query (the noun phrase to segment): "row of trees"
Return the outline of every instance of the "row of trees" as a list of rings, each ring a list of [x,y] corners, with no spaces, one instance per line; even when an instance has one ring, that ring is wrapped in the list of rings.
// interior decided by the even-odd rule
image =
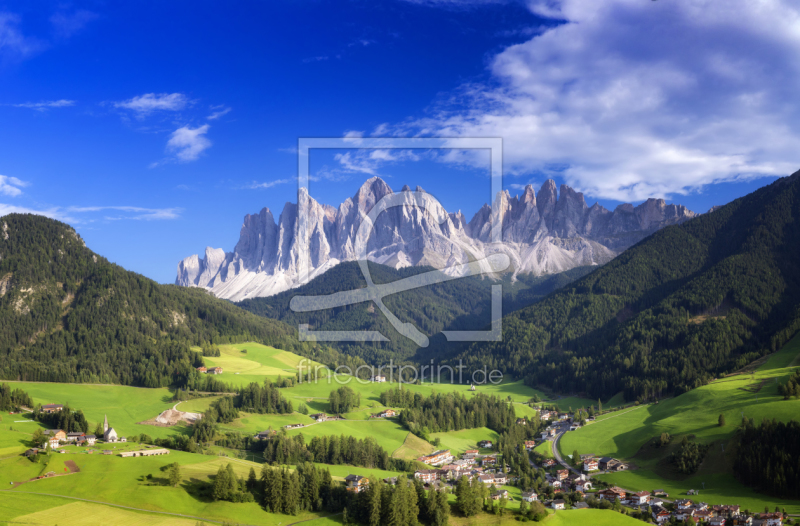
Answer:
[[[267,378],[263,384],[251,383],[247,386],[241,388],[238,394],[233,401],[233,405],[237,408],[253,413],[276,413],[285,414],[292,413],[294,410],[291,402],[286,400],[280,392],[277,386]]]
[[[305,462],[313,462],[337,465],[343,464],[388,470],[396,467],[389,455],[377,442],[372,436],[364,439],[357,439],[351,436],[337,435],[315,437],[307,444],[302,434],[289,436],[282,430],[271,439],[262,442],[264,447],[263,454],[265,462],[273,464],[295,464]]]
[[[400,422],[412,432],[424,438],[430,433],[481,427],[487,427],[501,433],[517,422],[513,406],[506,401],[493,395],[489,396],[482,394],[472,397],[467,397],[459,393],[433,394],[427,397],[401,389],[390,389],[380,394],[381,403],[387,406],[404,408],[400,414]]]
[[[740,442],[736,455],[736,476],[745,484],[781,498],[800,498],[800,424],[795,419],[787,423],[771,420],[764,420],[759,427],[746,417],[739,433]]]
[[[359,407],[361,404],[361,396],[348,386],[343,386],[333,391],[329,394],[329,408],[331,413],[337,414],[346,413],[355,408]]]
[[[9,385],[4,383],[5,384],[0,384],[0,411],[8,411],[17,410],[24,406],[32,409],[34,406],[32,399],[26,392],[19,388],[12,390]]]
[[[788,382],[779,386],[779,394],[783,396],[785,400],[789,400],[791,398],[800,398],[800,369],[797,369],[787,381]]]
[[[42,412],[39,405],[34,409],[33,418],[38,421],[44,423],[49,429],[60,429],[67,433],[74,432],[79,432],[88,433],[89,429],[89,424],[81,410],[73,410],[66,404],[61,411],[50,413]]]

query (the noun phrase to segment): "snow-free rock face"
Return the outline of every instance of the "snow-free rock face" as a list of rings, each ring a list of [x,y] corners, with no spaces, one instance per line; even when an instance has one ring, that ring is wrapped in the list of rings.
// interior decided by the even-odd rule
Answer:
[[[379,215],[366,242],[366,256],[370,260],[397,268],[420,265],[446,268],[499,252],[507,254],[511,260],[511,272],[541,275],[560,272],[579,266],[606,263],[621,251],[662,227],[692,218],[696,214],[679,205],[667,205],[664,200],[650,199],[635,207],[629,204],[620,205],[612,212],[597,204],[587,208],[584,195],[563,184],[558,192],[555,181],[547,180],[537,194],[529,184],[519,196],[512,197],[506,190],[497,196],[495,210],[485,204],[468,222],[461,212],[449,213],[433,205],[430,197],[419,186],[415,190],[425,206],[420,206],[414,195],[404,196],[402,205],[387,210]],[[306,194],[299,196],[309,202],[309,216],[307,224],[308,252],[304,251],[298,242],[300,238],[297,204],[287,203],[276,221],[271,211],[265,208],[258,213],[245,216],[239,240],[233,252],[227,253],[220,249],[207,248],[203,257],[194,254],[179,263],[176,284],[206,288],[219,297],[237,301],[251,297],[268,296],[291,288],[299,283],[300,257],[308,257],[308,274],[311,279],[341,262],[358,259],[357,238],[362,220],[381,199],[394,193],[382,179],[374,177],[364,183],[355,195],[336,207],[321,204]],[[492,221],[501,223],[502,243],[492,244]]]

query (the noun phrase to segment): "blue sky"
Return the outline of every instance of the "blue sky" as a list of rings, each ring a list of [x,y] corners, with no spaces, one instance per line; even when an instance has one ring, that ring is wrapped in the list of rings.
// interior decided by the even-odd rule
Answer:
[[[505,185],[514,194],[522,185],[554,178],[585,192],[589,205],[598,200],[610,209],[620,202],[661,196],[699,211],[729,201],[800,167],[798,90],[800,82],[800,14],[790,2],[735,0],[719,5],[698,0],[512,1],[275,1],[224,5],[214,2],[0,2],[0,215],[17,210],[43,213],[72,223],[97,253],[161,282],[173,282],[177,261],[208,246],[233,249],[243,216],[269,206],[277,216],[287,201],[296,201],[297,137],[386,136],[503,137]],[[393,188],[419,185],[435,194],[449,210],[461,209],[469,218],[489,197],[488,167],[482,160],[407,154],[372,160],[357,152],[325,152],[312,155],[312,196],[336,206],[372,174],[382,175]]]

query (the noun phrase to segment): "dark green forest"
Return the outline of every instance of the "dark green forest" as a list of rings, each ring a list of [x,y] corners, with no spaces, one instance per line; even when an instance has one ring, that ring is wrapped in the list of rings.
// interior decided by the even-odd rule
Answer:
[[[358,262],[343,262],[305,285],[270,297],[249,299],[236,304],[258,315],[283,321],[295,327],[301,323],[308,323],[312,330],[366,330],[377,331],[388,338],[390,342],[341,342],[335,345],[344,353],[361,358],[373,365],[388,364],[390,359],[397,363],[418,361],[423,362],[429,359],[425,350],[418,348],[414,342],[400,335],[381,312],[370,302],[308,313],[295,313],[290,308],[290,300],[295,296],[318,296],[367,287]],[[437,353],[458,348],[456,344],[447,342],[440,332],[444,330],[469,330],[487,325],[491,319],[491,286],[498,282],[478,277],[468,277],[407,291],[385,297],[384,302],[388,309],[404,322],[412,323],[422,332],[432,338],[431,348]],[[513,283],[508,277],[503,281],[503,310],[508,313],[540,300],[553,291],[587,274],[593,267],[579,267],[560,274],[540,277],[520,274]],[[388,283],[434,270],[431,266],[396,269],[370,262],[369,267],[373,281],[377,284]]]
[[[800,171],[691,221],[658,231],[594,272],[553,293],[547,299],[503,318],[503,342],[472,344],[450,354],[448,363],[461,361],[471,369],[499,369],[532,385],[545,386],[562,393],[584,393],[593,398],[607,398],[622,390],[629,401],[682,393],[780,348],[800,329],[800,227]]]
[[[340,353],[327,347],[298,342],[295,329],[280,322],[253,315],[202,290],[162,285],[110,262],[89,250],[76,232],[66,224],[40,216],[12,214],[0,219],[7,226],[6,235],[0,237],[0,378],[14,380],[68,382],[109,383],[155,387],[186,383],[195,364],[195,354],[189,347],[195,345],[208,348],[214,344],[247,341],[256,341],[300,354],[324,363],[336,363]]]
[[[736,475],[742,483],[769,494],[784,498],[800,498],[800,423],[794,420],[788,423],[764,420],[759,427],[746,418],[739,432],[739,444],[736,454]]]

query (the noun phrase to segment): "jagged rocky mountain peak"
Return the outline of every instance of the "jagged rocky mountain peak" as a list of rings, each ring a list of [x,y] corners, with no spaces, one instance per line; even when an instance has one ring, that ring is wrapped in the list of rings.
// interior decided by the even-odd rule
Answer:
[[[528,184],[518,196],[505,191],[496,196],[495,211],[486,203],[468,220],[462,212],[448,213],[439,207],[420,207],[414,198],[405,199],[402,205],[383,212],[378,216],[368,239],[358,239],[358,231],[364,216],[385,196],[394,192],[380,177],[372,177],[363,183],[354,195],[336,207],[319,203],[302,188],[297,198],[308,199],[308,222],[302,232],[296,203],[286,203],[277,220],[268,208],[244,217],[239,241],[232,252],[207,247],[203,257],[194,254],[179,263],[176,285],[204,287],[220,297],[233,300],[272,295],[298,285],[298,258],[308,253],[311,278],[342,262],[358,259],[357,246],[366,246],[367,259],[396,268],[420,265],[428,265],[444,269],[501,251],[511,258],[513,272],[539,275],[564,271],[577,266],[603,264],[621,251],[659,228],[691,219],[694,213],[679,205],[669,205],[659,199],[648,200],[636,207],[630,204],[620,205],[612,213],[596,203],[588,208],[582,193],[562,184],[559,190],[554,180],[545,180],[538,193]],[[492,224],[501,224],[502,242],[499,246],[492,240]],[[308,251],[301,250],[301,243],[308,239]],[[411,187],[405,184],[400,191],[409,191]],[[416,192],[425,192],[419,185]]]

